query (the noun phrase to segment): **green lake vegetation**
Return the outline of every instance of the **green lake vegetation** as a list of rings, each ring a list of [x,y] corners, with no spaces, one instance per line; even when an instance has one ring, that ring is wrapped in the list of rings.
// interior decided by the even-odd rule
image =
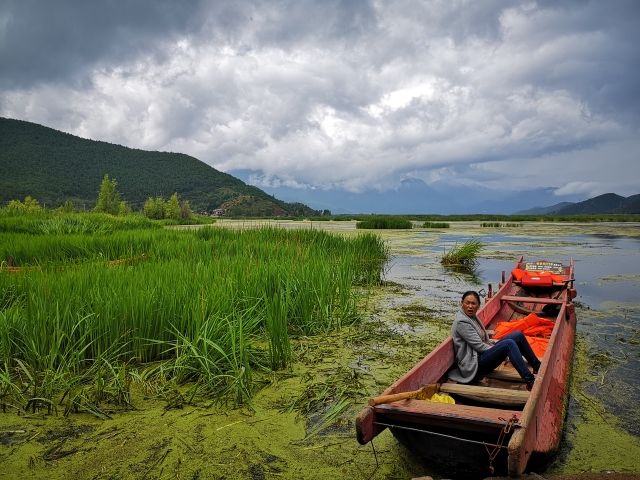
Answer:
[[[353,419],[369,397],[379,394],[448,336],[461,291],[468,288],[469,277],[440,267],[439,233],[411,230],[356,231],[355,222],[218,220],[214,226],[165,228],[169,220],[151,220],[141,215],[71,214],[38,211],[27,215],[0,215],[0,463],[11,478],[208,478],[221,479],[304,478],[403,479],[435,474],[418,462],[385,430],[372,445],[359,446],[354,438]],[[610,469],[620,472],[639,471],[640,441],[624,432],[599,401],[582,391],[584,382],[605,380],[610,358],[578,342],[571,384],[572,415],[568,420],[566,448],[548,471],[552,476]],[[425,290],[380,278],[388,256],[417,256],[408,277],[421,276]],[[487,232],[476,221],[450,226],[465,239]],[[572,234],[613,232],[611,225],[564,225]],[[481,258],[513,258],[515,253],[498,251],[499,244],[486,244]],[[637,225],[617,225],[614,232],[638,237]],[[540,235],[556,231],[557,225],[529,224]],[[349,294],[342,295],[341,278],[352,277]],[[578,305],[580,320],[595,313]],[[286,326],[277,312],[288,312]]]
[[[43,212],[21,215],[3,212],[0,216],[0,362],[0,401],[4,409],[86,412],[104,418],[109,405],[130,408],[130,388],[133,380],[152,385],[159,391],[180,385],[189,385],[179,397],[220,399],[238,404],[250,404],[262,373],[281,370],[292,362],[291,337],[329,332],[358,320],[356,304],[359,291],[380,282],[380,274],[387,257],[383,242],[376,235],[364,234],[348,238],[317,230],[285,230],[267,227],[243,232],[209,227],[193,230],[166,230],[157,223],[139,215],[73,214]]]
[[[483,247],[482,242],[476,239],[470,239],[459,245],[456,245],[449,250],[445,252],[441,259],[441,263],[446,266],[457,266],[470,268],[475,266],[478,256]]]
[[[410,302],[394,308],[380,310],[380,305],[403,294],[397,285],[381,284],[374,294],[360,297],[361,321],[345,325],[340,329],[316,335],[296,335],[290,339],[294,361],[288,369],[255,372],[258,386],[250,404],[238,405],[233,402],[211,402],[199,397],[189,398],[189,386],[178,387],[141,380],[139,375],[131,379],[131,411],[123,412],[110,402],[102,404],[111,416],[105,420],[86,413],[73,413],[65,417],[61,411],[14,414],[12,408],[0,416],[0,439],[6,448],[0,448],[0,459],[8,472],[28,478],[67,478],[70,474],[79,478],[195,478],[234,479],[278,477],[291,479],[340,478],[368,479],[409,478],[425,469],[399,445],[387,430],[372,445],[360,446],[354,440],[352,420],[369,396],[385,388],[446,336],[450,326],[441,322],[441,313],[421,304]]]
[[[373,217],[360,220],[356,223],[356,229],[410,229],[414,226],[410,220],[403,218],[391,216],[381,216],[379,217]]]
[[[428,221],[423,223],[422,227],[425,228],[450,228],[450,224],[446,222],[436,222]]]
[[[553,476],[562,472],[579,472],[583,471],[600,472],[610,471],[627,472],[640,472],[640,464],[638,460],[640,453],[640,441],[637,436],[632,435],[621,428],[620,421],[610,413],[591,395],[584,391],[583,386],[584,382],[598,382],[604,364],[610,363],[607,354],[591,352],[588,343],[578,337],[575,348],[570,380],[571,400],[575,405],[567,419],[568,426],[565,433],[566,440],[554,460],[549,466],[548,472]],[[582,309],[578,314],[583,317],[592,313]],[[618,395],[624,396],[626,392],[619,390]],[[637,421],[637,418],[629,418],[628,421]],[[631,473],[629,478],[634,478]]]
[[[483,222],[479,225],[484,228],[508,228],[521,227],[524,225],[521,223],[510,223],[490,222]]]

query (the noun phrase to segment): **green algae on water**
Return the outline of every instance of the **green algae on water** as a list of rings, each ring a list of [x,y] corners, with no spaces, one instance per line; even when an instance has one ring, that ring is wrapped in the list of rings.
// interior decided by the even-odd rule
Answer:
[[[618,419],[607,412],[600,402],[583,391],[585,384],[594,381],[593,370],[602,361],[593,356],[585,340],[578,337],[575,349],[571,379],[570,394],[577,407],[576,412],[568,417],[565,427],[565,440],[556,460],[549,469],[549,473],[570,473],[610,471],[619,472],[640,472],[640,439],[626,432],[620,427]]]

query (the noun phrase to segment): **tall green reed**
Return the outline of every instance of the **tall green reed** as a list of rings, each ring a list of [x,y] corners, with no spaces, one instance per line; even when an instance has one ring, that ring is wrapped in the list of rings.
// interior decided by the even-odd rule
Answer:
[[[380,216],[382,217],[373,217],[369,219],[366,219],[356,222],[356,228],[361,229],[412,229],[413,225],[411,221],[405,218]]]
[[[464,242],[463,244],[454,246],[452,249],[445,253],[441,259],[441,264],[446,265],[472,267],[476,265],[477,257],[484,245],[478,239],[471,239]]]
[[[357,318],[355,285],[377,284],[388,253],[379,237],[368,234],[347,238],[315,230],[288,231],[271,228],[237,231],[206,227],[194,232],[145,229],[118,230],[106,234],[98,229],[91,233],[65,233],[61,230],[49,234],[0,233],[0,258],[11,256],[13,264],[39,267],[15,272],[0,270],[0,360],[22,376],[31,375],[30,387],[21,389],[26,397],[42,391],[51,399],[61,390],[74,409],[81,405],[99,412],[98,403],[106,398],[122,402],[126,395],[125,366],[161,361],[166,366],[155,371],[166,379],[196,382],[203,391],[215,395],[229,393],[239,402],[251,399],[253,368],[284,368],[291,362],[291,334],[312,334],[336,328]],[[266,353],[260,345],[269,345]]]

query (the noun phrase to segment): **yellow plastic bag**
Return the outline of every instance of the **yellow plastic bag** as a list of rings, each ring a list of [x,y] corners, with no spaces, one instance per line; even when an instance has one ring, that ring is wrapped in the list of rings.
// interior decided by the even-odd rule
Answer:
[[[434,393],[430,399],[430,401],[438,403],[442,403],[455,404],[455,400],[449,395],[446,393]]]

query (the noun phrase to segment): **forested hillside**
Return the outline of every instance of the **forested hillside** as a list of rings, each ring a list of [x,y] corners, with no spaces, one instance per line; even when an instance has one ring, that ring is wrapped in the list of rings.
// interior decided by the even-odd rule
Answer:
[[[576,203],[564,202],[547,207],[539,207],[522,211],[516,212],[516,214],[525,215],[578,215],[603,214],[636,214],[640,213],[640,194],[625,197],[612,193],[608,193]]]
[[[124,199],[135,209],[139,209],[150,195],[168,197],[176,191],[182,198],[188,200],[195,211],[207,211],[222,207],[231,215],[271,216],[276,215],[313,215],[319,213],[302,204],[282,202],[255,187],[246,184],[233,176],[220,172],[195,158],[184,154],[138,150],[104,142],[85,139],[33,123],[0,117],[0,204],[30,195],[49,207],[55,207],[70,199],[79,208],[92,208],[95,203],[100,183],[105,173],[118,181],[118,188]]]
[[[558,209],[555,213],[563,215],[589,214],[598,213],[622,214],[627,213],[640,213],[640,195],[634,195],[629,197],[625,197],[612,193],[607,193],[581,202]]]

